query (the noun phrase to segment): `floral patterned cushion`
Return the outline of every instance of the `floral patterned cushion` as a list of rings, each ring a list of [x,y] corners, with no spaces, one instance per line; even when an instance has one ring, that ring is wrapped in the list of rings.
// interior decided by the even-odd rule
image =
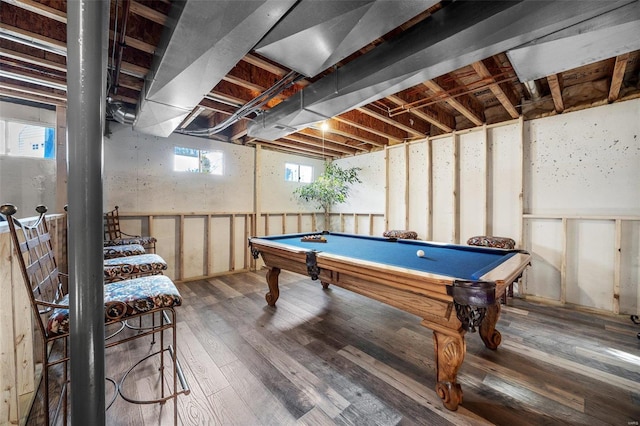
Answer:
[[[144,275],[161,274],[163,270],[167,270],[167,264],[162,257],[156,254],[146,254],[140,255],[107,259],[104,260],[104,274],[105,282],[109,282],[123,280]]]
[[[157,309],[174,307],[182,305],[181,295],[171,279],[163,275],[152,275],[108,284],[104,286],[105,321],[123,320],[132,316],[149,312]],[[50,317],[48,323],[48,333],[53,334],[63,334],[69,332],[69,309],[56,308]],[[68,295],[59,303],[68,305]]]
[[[109,259],[128,256],[140,255],[147,254],[143,246],[139,244],[129,244],[127,245],[123,245],[104,247],[103,252],[104,259]]]
[[[112,240],[105,240],[103,244],[105,247],[123,245],[138,244],[144,246],[154,245],[157,241],[155,237],[147,237],[141,236],[143,237],[124,238],[120,238]]]
[[[408,239],[417,239],[418,235],[415,231],[401,230],[388,230],[383,233],[384,238],[385,237],[391,238]]]
[[[476,236],[468,239],[467,242],[468,245],[481,246],[496,248],[509,249],[515,249],[515,242],[513,239],[505,237],[481,236]]]

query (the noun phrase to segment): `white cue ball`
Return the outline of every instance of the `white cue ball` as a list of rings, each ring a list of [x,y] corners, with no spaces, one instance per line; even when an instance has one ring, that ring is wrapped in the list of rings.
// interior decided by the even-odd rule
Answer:
[[[422,250],[418,250],[416,253],[417,256],[419,257],[423,257],[425,254],[426,253]]]

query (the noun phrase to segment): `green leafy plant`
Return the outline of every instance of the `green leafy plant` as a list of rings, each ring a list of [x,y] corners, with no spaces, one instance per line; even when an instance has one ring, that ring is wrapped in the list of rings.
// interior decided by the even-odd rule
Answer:
[[[345,202],[348,198],[350,186],[355,183],[361,182],[358,177],[358,173],[361,169],[357,167],[347,169],[343,169],[330,161],[325,164],[325,171],[312,183],[297,188],[294,193],[301,201],[315,203],[316,207],[323,210],[324,214],[325,231],[328,227],[330,210],[333,205]]]

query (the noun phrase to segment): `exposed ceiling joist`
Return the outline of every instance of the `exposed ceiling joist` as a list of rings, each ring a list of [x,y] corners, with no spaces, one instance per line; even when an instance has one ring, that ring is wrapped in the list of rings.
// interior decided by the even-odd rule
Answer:
[[[555,111],[558,113],[562,113],[565,109],[564,102],[562,95],[563,86],[562,75],[558,74],[554,74],[547,77],[547,79],[552,96],[555,107]]]

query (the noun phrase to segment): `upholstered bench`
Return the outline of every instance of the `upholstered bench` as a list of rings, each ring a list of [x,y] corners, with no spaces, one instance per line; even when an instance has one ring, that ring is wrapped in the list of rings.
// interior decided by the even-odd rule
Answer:
[[[104,288],[105,314],[106,320],[125,320],[130,317],[162,308],[173,308],[182,304],[182,299],[177,289],[171,280],[164,275],[140,277],[122,282],[107,283]],[[54,334],[69,333],[69,310],[65,308],[56,308],[48,320],[47,331]],[[62,305],[68,304],[68,294],[58,303]]]
[[[167,264],[162,257],[156,254],[145,254],[141,255],[115,258],[104,260],[104,277],[105,283],[109,283],[149,275],[155,275],[162,274],[167,268]]]
[[[104,259],[108,259],[147,254],[143,246],[139,244],[129,244],[127,245],[121,245],[105,247],[103,249],[103,255]]]
[[[137,244],[147,247],[153,246],[154,249],[157,241],[155,237],[135,236],[128,238],[120,238],[109,240],[105,240],[103,246],[106,247]]]
[[[494,248],[509,249],[515,249],[515,242],[513,239],[505,237],[483,236],[475,236],[468,239],[467,241],[467,245],[482,246]]]
[[[383,236],[388,238],[407,239],[417,239],[418,235],[415,231],[403,230],[388,230],[383,233]]]
[[[515,241],[511,238],[506,237],[486,236],[475,236],[468,239],[467,242],[468,245],[479,246],[512,250],[515,248]],[[513,283],[508,288],[503,295],[501,300],[503,304],[506,304],[507,298],[507,294],[509,297],[513,297]]]

